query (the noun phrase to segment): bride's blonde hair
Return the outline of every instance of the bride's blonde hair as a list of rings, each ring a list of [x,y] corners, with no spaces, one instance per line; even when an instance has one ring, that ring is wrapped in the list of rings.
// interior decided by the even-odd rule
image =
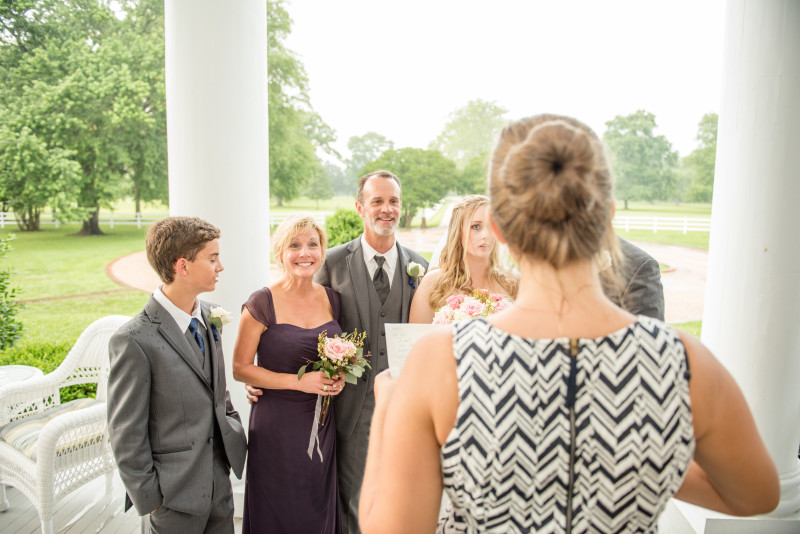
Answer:
[[[465,197],[453,207],[448,229],[446,243],[440,255],[439,266],[441,273],[436,286],[429,298],[429,303],[432,309],[436,310],[442,307],[449,296],[459,293],[469,293],[475,289],[484,289],[470,286],[471,276],[466,260],[466,250],[464,243],[469,229],[465,228],[469,223],[478,208],[489,205],[489,198],[482,195],[470,195]],[[502,269],[498,252],[498,242],[491,251],[488,278],[492,285],[501,287],[505,295],[514,298],[516,295],[518,283]],[[483,222],[488,225],[488,220]]]

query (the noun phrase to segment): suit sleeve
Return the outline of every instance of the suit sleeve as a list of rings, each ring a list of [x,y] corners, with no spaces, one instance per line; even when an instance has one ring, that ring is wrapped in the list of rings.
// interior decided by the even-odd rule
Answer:
[[[320,269],[314,276],[314,281],[319,284],[326,287],[331,287],[330,282],[330,278],[328,268],[328,263],[330,260],[330,256],[328,256]]]
[[[149,361],[139,345],[126,334],[114,334],[109,343],[110,369],[108,387],[108,411],[110,444],[123,482],[130,498],[140,515],[148,514],[160,506],[164,500],[154,466],[149,436],[149,422],[151,382]]]
[[[665,304],[659,264],[654,258],[648,258],[636,268],[623,293],[622,301],[626,310],[636,315],[643,315],[655,318],[663,321],[665,314]]]

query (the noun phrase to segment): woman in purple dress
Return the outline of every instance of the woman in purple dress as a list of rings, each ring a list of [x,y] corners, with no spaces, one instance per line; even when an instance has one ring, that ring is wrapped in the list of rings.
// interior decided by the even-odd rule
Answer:
[[[326,233],[311,217],[291,216],[281,224],[274,235],[273,254],[286,275],[269,287],[256,290],[243,306],[233,357],[233,373],[236,380],[260,387],[263,391],[260,401],[251,407],[243,527],[243,533],[312,533],[339,534],[341,530],[336,461],[334,411],[329,409],[323,426],[318,424],[315,414],[319,396],[339,395],[345,383],[342,375],[331,380],[321,371],[307,372],[298,380],[297,371],[309,362],[318,360],[317,344],[319,334],[325,330],[328,337],[342,333],[338,322],[340,302],[338,293],[311,281],[325,259]]]

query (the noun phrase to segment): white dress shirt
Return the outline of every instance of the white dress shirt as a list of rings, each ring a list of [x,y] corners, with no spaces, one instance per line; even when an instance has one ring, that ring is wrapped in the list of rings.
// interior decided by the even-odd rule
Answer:
[[[187,332],[192,318],[197,318],[200,324],[207,328],[202,317],[201,310],[198,300],[195,300],[192,315],[188,314],[176,306],[163,294],[162,290],[163,284],[153,292],[153,296],[157,302],[163,306],[168,313],[172,316],[181,332]]]
[[[362,233],[361,242],[364,259],[370,278],[374,279],[374,275],[378,265],[374,258],[375,255],[380,255],[386,258],[383,268],[387,272],[390,288],[393,281],[395,269],[397,268],[398,258],[397,242],[384,254],[378,253],[375,249],[368,244]]]

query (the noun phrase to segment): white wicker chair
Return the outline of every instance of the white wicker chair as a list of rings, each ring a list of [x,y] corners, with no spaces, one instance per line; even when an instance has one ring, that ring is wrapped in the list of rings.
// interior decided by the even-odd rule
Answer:
[[[60,404],[59,388],[76,384],[96,383],[98,404],[55,416],[44,425],[36,442],[35,457],[31,459],[4,440],[0,440],[0,512],[8,508],[4,484],[16,487],[35,505],[40,517],[43,534],[51,534],[54,505],[57,500],[78,487],[102,474],[106,474],[106,487],[110,489],[115,463],[108,444],[106,402],[109,360],[108,343],[112,334],[131,317],[112,315],[95,321],[84,331],[59,367],[49,374],[0,387],[0,427],[17,420],[33,416]]]

